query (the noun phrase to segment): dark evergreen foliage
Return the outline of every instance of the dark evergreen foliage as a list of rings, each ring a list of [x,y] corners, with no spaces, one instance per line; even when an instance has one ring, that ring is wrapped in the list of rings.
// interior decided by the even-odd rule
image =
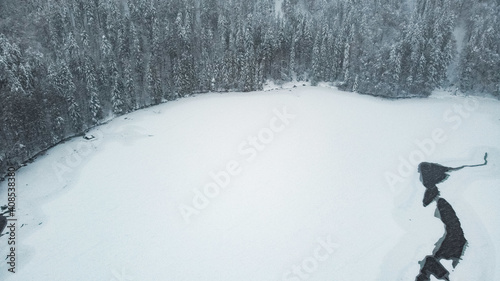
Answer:
[[[105,116],[122,114],[143,107],[199,92],[220,91],[251,91],[261,89],[265,80],[331,82],[345,90],[391,98],[425,96],[438,87],[454,87],[465,92],[483,92],[500,96],[500,8],[497,1],[453,1],[449,0],[365,1],[283,0],[281,10],[275,11],[275,0],[234,1],[216,0],[71,0],[29,0],[25,1],[0,1],[0,174],[8,163],[18,165],[61,140],[80,133],[100,123]]]

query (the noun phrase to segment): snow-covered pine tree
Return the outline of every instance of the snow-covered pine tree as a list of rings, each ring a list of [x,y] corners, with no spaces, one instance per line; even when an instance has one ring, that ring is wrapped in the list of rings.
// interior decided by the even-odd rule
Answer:
[[[320,48],[320,43],[321,41],[319,32],[315,39],[312,51],[312,66],[311,73],[312,71],[311,78],[311,85],[315,86],[322,78],[320,73],[321,65]]]
[[[81,112],[80,107],[76,100],[76,89],[75,85],[73,81],[73,76],[65,60],[61,60],[58,78],[58,89],[61,96],[65,97],[67,104],[68,111],[73,128],[72,129],[76,131],[80,131],[82,127]]]
[[[120,90],[120,76],[118,72],[114,71],[112,78],[111,98],[112,110],[115,115],[119,115],[123,113],[125,111],[124,108],[124,103],[122,95],[123,94]],[[115,69],[116,71],[116,67],[115,65]]]
[[[134,81],[132,75],[132,68],[129,62],[125,63],[125,67],[123,75],[125,93],[125,104],[126,112],[129,112],[138,109],[137,102],[136,98],[137,99],[135,91],[135,86]]]
[[[243,57],[241,73],[241,77],[244,81],[243,88],[244,91],[251,91],[255,89],[255,85],[254,80],[255,76],[255,58],[254,47],[251,28],[248,26],[244,29],[243,36]]]
[[[89,115],[91,125],[97,125],[102,117],[102,110],[97,88],[96,84],[95,71],[92,60],[91,60],[90,56],[85,56],[85,62],[84,64],[86,88],[88,96],[89,105],[90,111],[90,117]]]

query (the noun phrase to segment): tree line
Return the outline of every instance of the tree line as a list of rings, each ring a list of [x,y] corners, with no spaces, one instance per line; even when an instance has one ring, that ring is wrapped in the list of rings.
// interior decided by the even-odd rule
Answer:
[[[394,1],[390,0],[359,1],[355,0],[284,0],[277,6],[274,0],[27,0],[25,1],[0,1],[0,142],[0,174],[9,165],[17,166],[41,151],[118,115],[192,94],[216,91],[259,91],[266,80],[283,81],[309,81],[314,85],[322,81],[334,83],[343,90],[392,98],[428,96],[435,88],[448,87],[467,93],[485,93],[500,96],[500,6],[497,1],[433,0]]]

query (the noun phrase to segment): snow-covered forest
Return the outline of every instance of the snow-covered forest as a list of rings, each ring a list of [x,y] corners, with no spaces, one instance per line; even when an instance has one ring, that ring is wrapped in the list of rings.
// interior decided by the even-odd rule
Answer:
[[[476,1],[426,0],[397,1],[385,0],[364,1],[346,0],[285,0],[281,1],[269,0],[91,0],[27,0],[23,1],[0,1],[0,168],[1,175],[8,164],[17,166],[45,149],[118,115],[195,93],[261,90],[264,82],[310,81],[313,85],[321,81],[335,83],[340,89],[390,98],[409,97],[426,97],[436,88],[443,87],[469,94],[487,94],[500,97],[500,6],[497,0]]]

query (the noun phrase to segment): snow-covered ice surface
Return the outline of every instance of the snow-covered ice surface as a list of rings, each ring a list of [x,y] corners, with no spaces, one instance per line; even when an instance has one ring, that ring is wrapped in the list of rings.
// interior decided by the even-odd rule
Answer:
[[[16,176],[18,213],[17,246],[16,274],[9,273],[5,261],[0,264],[0,280],[243,280],[312,280],[325,281],[414,280],[420,269],[418,262],[431,253],[435,244],[444,233],[444,225],[434,215],[436,203],[424,208],[421,203],[425,189],[419,180],[416,167],[419,161],[435,162],[447,166],[481,163],[484,153],[488,152],[489,165],[452,172],[449,179],[438,186],[443,197],[452,205],[461,221],[469,246],[455,270],[445,261],[452,281],[473,280],[498,280],[500,276],[500,222],[500,102],[491,99],[448,96],[392,101],[319,87],[299,86],[268,92],[205,94],[160,105],[120,117],[89,132],[93,139],[75,138],[50,150],[31,164],[19,170]],[[0,240],[1,256],[7,256],[7,241],[4,235]],[[0,184],[0,197],[6,199],[6,181]],[[225,188],[218,189],[213,174]]]

